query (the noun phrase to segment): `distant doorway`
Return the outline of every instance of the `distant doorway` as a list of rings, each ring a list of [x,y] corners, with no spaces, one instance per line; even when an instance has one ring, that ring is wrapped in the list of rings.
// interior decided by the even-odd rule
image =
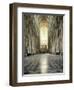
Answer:
[[[48,48],[48,28],[45,26],[44,26],[40,28],[40,48],[42,52],[46,52]]]
[[[48,31],[47,22],[41,22],[40,31],[40,48],[41,52],[46,52],[48,48]]]

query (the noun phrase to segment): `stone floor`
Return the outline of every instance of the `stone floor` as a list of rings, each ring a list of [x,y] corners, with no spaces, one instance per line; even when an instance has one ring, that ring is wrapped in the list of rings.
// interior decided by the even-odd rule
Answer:
[[[62,73],[63,71],[63,56],[61,55],[55,55],[46,53],[44,54],[38,54],[25,57],[24,58],[24,74],[33,74],[46,73]]]

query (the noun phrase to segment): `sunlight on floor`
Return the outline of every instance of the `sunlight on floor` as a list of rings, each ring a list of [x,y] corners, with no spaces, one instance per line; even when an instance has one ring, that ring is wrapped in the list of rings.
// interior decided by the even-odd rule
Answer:
[[[43,57],[41,57],[40,64],[41,73],[47,73],[48,67],[48,62],[47,58]]]

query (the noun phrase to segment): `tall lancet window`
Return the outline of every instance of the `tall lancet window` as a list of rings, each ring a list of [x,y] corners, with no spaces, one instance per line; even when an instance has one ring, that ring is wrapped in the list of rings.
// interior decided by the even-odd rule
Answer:
[[[46,21],[42,21],[40,25],[40,48],[48,48],[48,26]]]

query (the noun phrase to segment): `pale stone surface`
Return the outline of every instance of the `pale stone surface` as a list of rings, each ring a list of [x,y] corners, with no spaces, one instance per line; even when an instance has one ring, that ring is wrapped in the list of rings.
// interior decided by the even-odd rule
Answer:
[[[44,73],[62,73],[63,71],[63,56],[59,55],[54,55],[46,53],[42,54],[33,55],[25,57],[24,58],[24,74],[31,74]]]

